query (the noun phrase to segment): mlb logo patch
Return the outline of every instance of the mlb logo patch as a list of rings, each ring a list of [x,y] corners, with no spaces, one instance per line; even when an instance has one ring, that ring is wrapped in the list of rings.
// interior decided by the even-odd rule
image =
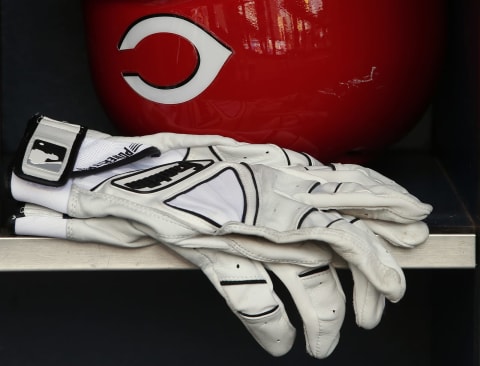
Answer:
[[[48,142],[48,141],[38,139],[33,142],[32,147],[29,154],[27,159],[27,163],[36,167],[52,172],[57,173],[61,171],[67,152],[66,148],[62,146]]]
[[[13,171],[19,177],[28,181],[55,187],[64,185],[68,180],[75,164],[78,151],[85,137],[87,129],[81,126],[56,121],[40,115],[35,115],[30,120],[24,135],[21,141],[15,158]]]

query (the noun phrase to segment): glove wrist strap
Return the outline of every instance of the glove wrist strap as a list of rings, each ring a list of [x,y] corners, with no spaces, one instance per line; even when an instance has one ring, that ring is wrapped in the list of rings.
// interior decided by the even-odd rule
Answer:
[[[126,139],[120,139],[77,125],[53,120],[43,116],[37,115],[31,119],[21,143],[18,149],[13,169],[15,175],[26,181],[48,186],[57,187],[64,186],[70,178],[91,175],[133,162],[148,156],[157,156],[161,154],[158,148]]]
[[[36,115],[31,119],[18,149],[13,168],[14,173],[21,178],[33,182],[56,187],[64,185],[68,179],[75,163],[78,152],[86,134],[87,129],[82,126],[65,123],[61,123],[39,115]]]

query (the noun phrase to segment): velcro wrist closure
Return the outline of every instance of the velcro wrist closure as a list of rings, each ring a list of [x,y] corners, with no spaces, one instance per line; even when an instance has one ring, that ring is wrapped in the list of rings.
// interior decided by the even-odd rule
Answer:
[[[56,121],[40,115],[36,115],[31,119],[18,149],[13,168],[14,173],[19,177],[25,180],[49,186],[57,187],[64,185],[69,178],[71,172],[74,166],[79,149],[86,134],[87,128],[77,125]]]

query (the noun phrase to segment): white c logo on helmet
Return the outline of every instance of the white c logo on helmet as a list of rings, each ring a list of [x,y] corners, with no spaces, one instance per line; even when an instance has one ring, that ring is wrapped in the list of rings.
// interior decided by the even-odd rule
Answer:
[[[183,18],[173,15],[158,15],[142,19],[129,28],[119,45],[119,50],[134,49],[143,39],[154,34],[163,33],[170,33],[186,38],[195,48],[198,58],[198,62],[193,74],[183,82],[172,87],[166,87],[151,84],[142,79],[138,73],[122,73],[123,77],[133,90],[143,97],[153,102],[165,104],[176,104],[185,102],[194,98],[204,91],[213,81],[232,52],[231,50],[199,26]]]

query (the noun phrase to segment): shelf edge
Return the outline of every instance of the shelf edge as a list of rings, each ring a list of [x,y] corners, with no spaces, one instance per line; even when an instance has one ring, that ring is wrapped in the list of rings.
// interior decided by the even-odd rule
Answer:
[[[67,271],[80,270],[173,270],[194,269],[194,266],[168,249],[161,246],[153,246],[133,249],[116,247],[93,243],[82,243],[49,238],[13,237],[0,237],[0,271],[48,271],[63,270]],[[475,268],[475,234],[431,234],[426,242],[413,249],[405,249],[387,245],[388,250],[390,250],[402,268]],[[334,262],[335,267],[346,268],[345,263],[337,257]]]

